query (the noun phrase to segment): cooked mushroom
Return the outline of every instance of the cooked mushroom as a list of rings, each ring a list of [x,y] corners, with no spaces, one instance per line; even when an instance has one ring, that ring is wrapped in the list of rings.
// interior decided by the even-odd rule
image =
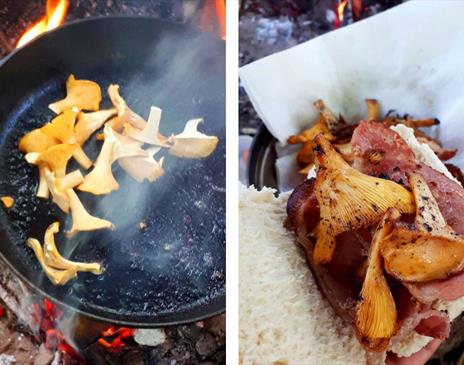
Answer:
[[[65,192],[61,191],[57,186],[57,185],[54,173],[49,170],[48,167],[45,167],[45,179],[47,183],[48,189],[50,190],[54,203],[58,205],[58,206],[63,212],[68,213],[69,211],[69,199]]]
[[[58,189],[62,191],[73,188],[81,184],[84,180],[84,178],[80,170],[74,170],[73,172],[69,173],[63,177],[61,178],[56,179],[56,184]]]
[[[375,120],[379,119],[380,115],[380,112],[378,102],[376,99],[366,99],[367,111],[367,119],[370,120]]]
[[[124,121],[124,129],[127,134],[132,138],[141,142],[153,145],[165,147],[169,146],[168,142],[168,138],[164,136],[159,132],[159,128],[162,112],[161,108],[154,107],[152,106],[150,110],[148,121],[142,130],[135,127],[130,123]]]
[[[40,243],[37,239],[32,238],[28,238],[26,242],[28,246],[33,250],[44,272],[51,282],[55,285],[64,285],[70,280],[77,276],[77,271],[75,268],[71,268],[64,270],[60,270],[54,269],[50,267],[45,263],[45,259],[44,255],[43,250]]]
[[[81,112],[77,115],[77,122],[75,125],[74,130],[77,142],[82,146],[94,132],[101,128],[106,121],[117,113],[117,111],[114,107],[110,109],[87,113]]]
[[[321,114],[319,118],[316,122],[311,128],[305,130],[301,133],[297,135],[292,135],[286,140],[290,144],[299,144],[308,142],[313,140],[317,135],[322,133],[329,141],[333,141],[335,138],[330,131],[325,121],[325,119]]]
[[[69,160],[73,155],[78,146],[77,144],[69,145],[71,144],[58,144],[60,145],[53,146],[46,150],[45,152],[38,154],[37,158],[35,162],[29,162],[31,161],[30,157],[34,154],[30,153],[25,156],[27,161],[30,163],[39,164],[37,165],[46,164],[50,170],[54,172],[56,177],[64,177],[66,174],[66,167]]]
[[[379,225],[372,241],[370,249],[366,274],[360,296],[360,300],[357,305],[356,310],[355,323],[358,336],[371,350],[382,351],[388,346],[389,340],[397,330],[397,312],[395,302],[385,278],[382,266],[382,259],[380,253],[380,244],[384,237],[391,231],[393,221],[399,218],[400,214],[396,209],[390,208]]]
[[[124,100],[119,93],[119,85],[112,84],[108,88],[108,94],[113,104],[117,110],[118,116],[114,118],[108,122],[113,129],[118,132],[122,130],[124,123],[130,123],[134,127],[140,130],[145,129],[146,122],[143,118],[129,108],[127,104]]]
[[[365,226],[369,226],[379,221],[390,207],[394,207],[403,213],[414,213],[415,206],[412,194],[402,186],[392,181],[386,180],[365,175],[351,167],[334,148],[328,140],[322,135],[318,135],[315,139],[316,146],[315,150],[318,169],[315,187],[315,192],[319,207],[321,219],[316,229],[317,242],[313,254],[314,261],[318,264],[328,263],[331,259],[336,245],[335,236],[346,231],[353,231]]]
[[[74,108],[71,110],[67,110],[53,119],[51,122],[44,125],[41,129],[44,133],[57,139],[63,143],[68,144],[76,144],[76,147],[73,153],[73,156],[76,160],[83,168],[88,169],[92,164],[92,162],[85,153],[81,146],[77,144],[78,142],[74,131],[77,112]]]
[[[445,221],[436,201],[423,177],[417,174],[411,174],[409,180],[416,202],[416,215],[414,225],[397,222],[392,231],[381,243],[381,251],[388,273],[402,281],[413,282],[425,282],[438,279],[444,279],[464,269],[464,237],[457,234]]]
[[[57,139],[44,133],[41,129],[35,129],[22,137],[19,142],[19,150],[24,153],[28,153],[33,152],[41,153],[45,151],[49,148],[60,143],[61,142]]]
[[[68,109],[75,107],[79,110],[86,110],[95,111],[99,109],[99,105],[102,99],[101,90],[98,84],[89,80],[76,80],[73,74],[71,74],[66,81],[66,89],[67,93],[66,98],[48,105],[50,109],[58,115]]]
[[[142,182],[146,179],[152,183],[160,177],[164,175],[163,165],[164,157],[163,157],[158,161],[154,160],[154,155],[161,149],[158,147],[154,147],[147,150],[148,156],[128,157],[121,158],[118,162],[121,167],[133,178],[137,181]]]
[[[2,196],[0,199],[2,202],[5,208],[9,209],[10,208],[14,205],[14,199],[10,196]]]
[[[100,275],[103,271],[102,266],[98,263],[88,263],[76,262],[68,260],[61,256],[56,247],[54,235],[59,232],[60,222],[53,222],[47,229],[45,233],[43,250],[45,262],[47,265],[55,269],[67,270],[68,269],[74,269],[78,272],[90,272],[96,275]]]
[[[316,100],[313,104],[320,113],[325,120],[327,126],[332,133],[335,133],[343,123],[337,118],[329,108],[325,105],[323,101],[319,99],[320,100]]]
[[[209,136],[198,131],[197,129],[199,123],[203,122],[203,119],[192,119],[187,122],[183,132],[178,135],[175,135],[171,137],[173,143],[169,150],[170,154],[180,157],[191,158],[203,158],[209,156],[215,149],[219,141],[216,136]]]
[[[73,189],[67,189],[66,193],[69,199],[69,202],[72,215],[73,224],[71,229],[68,233],[68,236],[72,236],[76,233],[80,231],[90,231],[102,229],[115,229],[114,225],[110,221],[92,216],[88,213],[76,194]]]
[[[79,190],[88,192],[97,195],[109,194],[111,191],[119,189],[119,184],[115,179],[112,172],[112,166],[113,162],[120,158],[131,156],[146,156],[146,152],[142,150],[137,142],[123,142],[123,137],[115,133],[110,126],[106,125],[104,129],[105,139],[99,155],[95,163],[94,169],[89,174],[85,176],[84,181],[78,188]]]

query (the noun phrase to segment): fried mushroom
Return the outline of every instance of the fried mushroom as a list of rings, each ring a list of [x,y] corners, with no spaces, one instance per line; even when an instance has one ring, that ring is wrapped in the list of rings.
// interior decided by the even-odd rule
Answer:
[[[76,80],[73,74],[71,74],[66,81],[66,89],[67,93],[66,98],[48,105],[50,109],[58,115],[68,109],[76,108],[79,110],[84,110],[95,111],[99,109],[99,106],[102,99],[101,90],[98,84],[89,80]]]
[[[446,222],[440,210],[436,201],[423,177],[417,174],[411,174],[409,180],[416,202],[416,213],[414,225],[397,222],[389,235],[382,240],[381,251],[387,272],[394,277],[404,282],[426,282],[439,279],[444,279],[464,269],[464,236],[458,235]]]
[[[403,213],[413,213],[415,208],[413,196],[407,189],[395,182],[365,175],[351,167],[334,148],[322,134],[315,137],[316,151],[317,175],[315,187],[315,193],[320,209],[321,218],[316,230],[317,241],[313,254],[313,258],[316,264],[322,264],[330,262],[336,245],[335,237],[346,231],[354,231],[362,227],[371,225],[379,221],[389,208],[394,207]]]
[[[75,125],[74,130],[77,142],[82,146],[94,132],[101,128],[106,121],[117,113],[116,107],[110,109],[87,113],[81,112],[77,115],[77,122]]]
[[[162,135],[159,131],[160,122],[162,113],[162,109],[152,106],[150,112],[148,120],[146,124],[143,129],[139,129],[135,127],[130,123],[126,122],[123,123],[124,127],[124,131],[132,138],[138,141],[156,146],[169,147],[168,138]]]
[[[203,158],[208,156],[214,152],[219,140],[216,136],[209,136],[198,131],[198,127],[199,123],[203,122],[203,119],[192,119],[187,122],[183,132],[177,135],[171,136],[172,145],[169,149],[169,153],[178,157],[191,158]]]

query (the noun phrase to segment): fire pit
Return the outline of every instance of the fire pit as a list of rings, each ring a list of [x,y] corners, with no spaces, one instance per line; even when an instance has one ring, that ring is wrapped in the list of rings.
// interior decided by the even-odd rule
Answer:
[[[213,364],[225,362],[225,315],[220,315],[204,321],[183,325],[152,329],[120,327],[92,320],[78,313],[58,305],[43,297],[23,282],[2,263],[0,263],[0,337],[3,341],[0,347],[0,364],[153,364],[185,364],[208,363]],[[40,33],[58,27],[62,24],[86,17],[121,15],[135,15],[165,18],[195,25],[224,37],[224,8],[222,2],[200,1],[190,1],[183,3],[176,1],[84,1],[51,1],[20,3],[13,0],[3,2],[0,6],[0,59],[6,56],[18,46],[25,44]]]

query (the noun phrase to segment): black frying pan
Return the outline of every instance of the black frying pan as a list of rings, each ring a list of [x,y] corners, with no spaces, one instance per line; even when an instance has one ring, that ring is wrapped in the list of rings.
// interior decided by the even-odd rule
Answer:
[[[17,201],[11,210],[0,210],[0,255],[18,275],[51,299],[95,319],[125,325],[143,327],[181,323],[201,319],[223,311],[225,306],[225,43],[217,37],[182,25],[149,18],[112,17],[87,20],[70,24],[43,36],[8,57],[0,68],[0,195],[11,195]],[[42,125],[54,116],[47,104],[65,96],[65,80],[71,72],[78,78],[96,80],[104,93],[102,108],[111,106],[105,90],[110,83],[118,83],[122,94],[132,109],[146,117],[152,104],[163,108],[161,132],[166,135],[180,132],[188,118],[203,117],[205,122],[200,129],[206,133],[219,136],[220,144],[209,158],[193,160],[176,158],[165,153],[165,175],[154,184],[133,182],[115,163],[114,173],[121,186],[119,190],[103,198],[84,193],[78,193],[84,204],[92,214],[114,221],[117,230],[81,233],[68,241],[62,231],[70,225],[70,216],[65,215],[52,203],[34,197],[38,179],[36,169],[28,165],[17,148],[19,138],[26,132]],[[25,244],[26,237],[42,238],[47,225],[57,220],[61,222],[62,232],[57,237],[59,251],[76,261],[102,261],[107,271],[101,276],[83,273],[64,287],[54,287],[43,274],[32,252]],[[92,159],[97,156],[100,144],[92,137],[84,148]],[[138,223],[143,220],[149,226],[143,231],[139,230]],[[67,167],[70,172],[77,165]]]

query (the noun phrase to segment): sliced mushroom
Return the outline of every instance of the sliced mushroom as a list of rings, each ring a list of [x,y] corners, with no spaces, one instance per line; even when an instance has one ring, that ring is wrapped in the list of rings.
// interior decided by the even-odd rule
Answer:
[[[164,175],[164,171],[163,166],[164,156],[158,161],[154,160],[154,155],[161,149],[158,147],[154,147],[147,150],[148,156],[132,157],[125,157],[118,160],[119,165],[133,178],[137,181],[142,182],[146,179],[150,182],[154,182],[156,180],[160,177]]]
[[[293,135],[288,138],[287,141],[290,144],[303,144],[307,142],[312,141],[317,135],[322,133],[329,141],[333,141],[335,138],[330,131],[325,121],[325,119],[321,114],[316,123],[310,128],[305,130],[301,133],[297,135]]]
[[[106,121],[117,113],[117,110],[114,108],[110,108],[112,109],[98,111],[89,113],[80,112],[77,116],[77,122],[75,125],[74,130],[77,142],[82,146],[94,132],[101,128]]]
[[[63,143],[68,144],[75,144],[77,145],[74,151],[73,156],[76,160],[83,168],[88,169],[92,165],[92,161],[87,156],[82,148],[79,144],[74,131],[77,114],[77,110],[73,109],[71,110],[67,110],[53,119],[52,121],[41,128],[44,133],[57,139]]]
[[[54,203],[58,205],[58,206],[63,212],[68,213],[69,211],[69,199],[65,192],[61,191],[57,186],[57,185],[54,173],[50,171],[46,166],[45,169],[45,179],[47,183],[48,189],[50,190]]]
[[[330,262],[336,245],[335,237],[346,231],[353,231],[365,226],[369,226],[380,220],[389,208],[394,207],[403,213],[412,213],[415,209],[414,199],[411,193],[402,186],[392,181],[386,180],[365,175],[351,167],[334,148],[328,140],[322,135],[318,135],[315,139],[316,162],[318,167],[315,189],[315,193],[320,209],[321,218],[316,230],[317,241],[313,255],[314,263],[321,264]]]
[[[171,136],[172,143],[173,143],[169,150],[170,154],[180,157],[191,158],[203,158],[208,156],[213,153],[219,141],[216,136],[209,136],[198,131],[197,129],[199,123],[203,122],[203,119],[192,119],[187,122],[183,132],[178,135]]]
[[[65,259],[58,251],[55,243],[55,239],[54,235],[59,232],[60,222],[53,222],[47,229],[45,233],[43,250],[44,256],[44,260],[47,265],[55,269],[59,269],[63,270],[72,269],[76,270],[78,272],[89,272],[98,275],[102,274],[103,270],[101,264],[97,263],[88,263],[76,262]]]
[[[74,268],[64,270],[60,270],[54,269],[50,267],[45,263],[45,259],[44,255],[43,250],[40,243],[37,239],[32,238],[28,238],[26,242],[28,246],[33,250],[44,272],[51,282],[55,285],[64,285],[70,280],[77,276],[77,270]]]
[[[390,339],[395,333],[397,329],[397,312],[395,302],[384,275],[382,265],[382,258],[380,254],[380,244],[384,237],[390,233],[394,221],[399,218],[400,214],[396,209],[390,208],[379,225],[372,241],[369,254],[367,269],[359,301],[356,308],[355,325],[358,336],[365,345],[372,350],[377,351],[384,351],[387,347]]]
[[[52,136],[47,135],[40,129],[35,129],[25,135],[20,139],[19,144],[19,150],[24,153],[28,153],[33,152],[41,153],[45,151],[49,148],[60,143],[60,141]]]
[[[446,222],[425,180],[419,174],[411,174],[409,180],[416,202],[416,215],[414,225],[397,222],[392,231],[381,243],[381,252],[384,259],[385,267],[389,274],[402,281],[413,282],[426,282],[438,279],[444,279],[464,269],[464,237],[457,234]]]
[[[143,118],[129,108],[127,104],[124,100],[119,93],[119,85],[112,84],[108,88],[108,93],[111,100],[116,109],[117,109],[118,117],[113,119],[109,122],[111,127],[118,132],[122,130],[124,123],[130,123],[134,127],[140,130],[145,129],[146,122]]]
[[[95,111],[99,109],[99,105],[102,99],[101,90],[98,84],[89,80],[76,80],[73,74],[71,74],[66,81],[66,87],[67,93],[66,98],[48,105],[50,109],[58,115],[68,109],[75,107],[79,110],[84,110]]]
[[[124,122],[124,131],[132,138],[141,142],[146,143],[153,145],[167,147],[169,146],[168,142],[168,138],[164,136],[159,132],[159,128],[162,112],[161,108],[154,107],[152,106],[150,110],[148,121],[142,130],[135,127],[130,123]]]
[[[65,191],[68,196],[70,207],[72,215],[73,223],[71,230],[68,232],[68,236],[72,236],[76,233],[82,231],[92,231],[102,229],[113,229],[116,227],[110,221],[92,216],[88,213],[76,194],[73,189],[69,189]]]
[[[78,188],[79,190],[88,192],[97,195],[109,194],[112,191],[119,189],[119,184],[115,179],[112,172],[112,166],[113,162],[120,158],[131,156],[146,156],[146,152],[142,150],[137,142],[124,142],[123,137],[113,131],[111,127],[107,125],[104,129],[105,139],[99,155],[95,163],[94,169],[89,174],[85,176],[84,181]]]
[[[14,204],[14,199],[10,196],[2,196],[0,199],[2,202],[5,208],[10,209]]]

